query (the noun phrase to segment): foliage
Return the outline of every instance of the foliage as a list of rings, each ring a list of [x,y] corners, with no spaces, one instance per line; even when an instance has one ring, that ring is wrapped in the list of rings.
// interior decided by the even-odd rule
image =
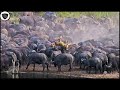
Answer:
[[[84,12],[80,11],[82,12],[62,12],[64,11],[60,12],[61,11],[57,12],[56,13],[59,18],[64,18],[69,17],[74,18],[78,18],[83,15],[88,16],[92,16],[96,18],[96,19],[104,17],[110,17],[114,16],[119,12],[94,12],[88,11]],[[11,14],[11,19],[9,20],[16,22],[17,24],[19,19],[18,18],[21,12],[10,12]],[[40,16],[44,15],[45,12],[41,11],[42,12],[37,12],[39,16],[40,14]]]

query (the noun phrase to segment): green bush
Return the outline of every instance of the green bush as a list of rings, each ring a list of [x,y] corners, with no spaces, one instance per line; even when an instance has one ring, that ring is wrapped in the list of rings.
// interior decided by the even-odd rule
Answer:
[[[88,11],[90,12],[56,12],[57,16],[61,18],[71,17],[74,18],[78,18],[83,15],[88,16],[92,16],[96,18],[96,19],[104,17],[111,17],[117,14],[119,12],[92,12]],[[11,17],[12,19],[10,19],[14,21],[15,20],[15,22],[18,22],[18,18],[20,14],[20,12],[9,12],[11,13]],[[38,12],[38,15],[42,16],[45,12],[41,11],[42,12]],[[13,19],[13,18],[14,18],[14,19]]]

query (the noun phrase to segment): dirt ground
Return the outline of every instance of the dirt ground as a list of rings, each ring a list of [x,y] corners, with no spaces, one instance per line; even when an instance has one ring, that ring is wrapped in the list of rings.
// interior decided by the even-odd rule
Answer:
[[[70,72],[69,70],[68,72],[69,66],[62,66],[61,70],[63,71],[59,72],[58,73],[58,68],[53,66],[51,66],[50,68],[49,66],[49,70],[48,72],[45,68],[45,72],[56,75],[62,75],[67,76],[78,77],[83,78],[81,77],[85,78],[89,78],[102,79],[112,79],[110,78],[115,79],[119,79],[120,77],[119,78],[119,73],[117,72],[112,73],[108,74],[109,73],[99,74],[94,74],[92,71],[91,74],[86,73],[86,71],[84,70],[80,70],[79,67],[73,67],[72,71]],[[22,66],[20,70],[20,72],[42,72],[42,68],[43,70],[42,65],[36,65],[35,67],[35,71],[33,71],[33,65],[31,64],[26,71],[26,66]]]

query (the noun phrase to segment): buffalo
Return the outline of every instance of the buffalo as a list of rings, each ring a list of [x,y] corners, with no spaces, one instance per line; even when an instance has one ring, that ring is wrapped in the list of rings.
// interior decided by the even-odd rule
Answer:
[[[81,63],[85,66],[83,67],[86,67],[88,73],[90,73],[91,69],[94,68],[95,69],[95,73],[97,73],[99,69],[100,73],[102,73],[102,60],[101,62],[100,58],[94,57],[91,58],[89,60],[85,59],[82,59]]]
[[[117,56],[113,53],[110,53],[108,56],[108,63],[111,64],[112,71],[117,71],[115,70],[119,71],[119,56]]]
[[[28,55],[28,61],[29,59],[26,69],[28,69],[28,67],[30,64],[34,64],[33,69],[34,72],[35,68],[35,64],[42,64],[43,68],[43,72],[45,68],[45,64],[47,67],[47,72],[49,70],[48,65],[49,65],[47,56],[43,53],[32,52],[32,53]]]
[[[3,55],[2,53],[1,64],[1,69],[5,69],[8,70],[11,65],[12,67],[12,73],[14,73],[16,69],[16,64],[17,66],[17,74],[19,71],[19,60],[17,58],[16,54],[14,52],[6,51]]]
[[[6,49],[6,52],[16,53],[15,54],[20,65],[19,66],[20,69],[23,62],[22,59],[22,54],[19,49],[20,48],[15,48],[9,49],[10,48]]]
[[[9,70],[8,69],[11,64],[10,59],[12,57],[7,57],[9,56],[5,54],[1,54],[1,69],[0,67],[1,71],[5,70]]]
[[[84,51],[80,52],[76,52],[74,55],[75,59],[75,64],[78,65],[79,63],[80,66],[80,70],[82,65],[81,61],[82,59],[86,59],[87,60],[92,57],[92,54],[88,51]]]
[[[74,58],[71,54],[65,53],[63,53],[58,55],[54,58],[54,62],[53,63],[55,67],[58,66],[58,71],[61,71],[61,66],[64,65],[68,65],[69,63],[69,71],[71,71],[74,59]]]

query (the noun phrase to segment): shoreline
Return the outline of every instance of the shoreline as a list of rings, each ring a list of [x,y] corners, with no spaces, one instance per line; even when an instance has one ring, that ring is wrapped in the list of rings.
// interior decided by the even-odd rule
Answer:
[[[71,72],[67,70],[70,68],[67,66],[63,66],[61,69],[63,70],[60,72],[58,72],[56,67],[51,66],[51,67],[48,68],[51,70],[47,71],[46,68],[44,72],[42,72],[42,66],[40,65],[36,65],[35,71],[31,70],[33,69],[33,67],[31,64],[30,66],[26,71],[25,67],[27,66],[22,66],[19,73],[22,74],[32,74],[35,75],[33,74],[37,75],[36,74],[39,76],[40,75],[46,75],[50,76],[50,74],[53,78],[53,76],[57,77],[55,76],[59,77],[74,78],[78,78],[83,79],[81,78],[85,79],[83,78],[88,79],[120,79],[119,74],[118,72],[110,73],[111,74],[106,73],[102,74],[94,74],[93,72],[89,74],[85,72],[87,71],[83,70],[80,70],[79,67],[74,67],[72,71]],[[49,77],[48,78],[49,80]]]

